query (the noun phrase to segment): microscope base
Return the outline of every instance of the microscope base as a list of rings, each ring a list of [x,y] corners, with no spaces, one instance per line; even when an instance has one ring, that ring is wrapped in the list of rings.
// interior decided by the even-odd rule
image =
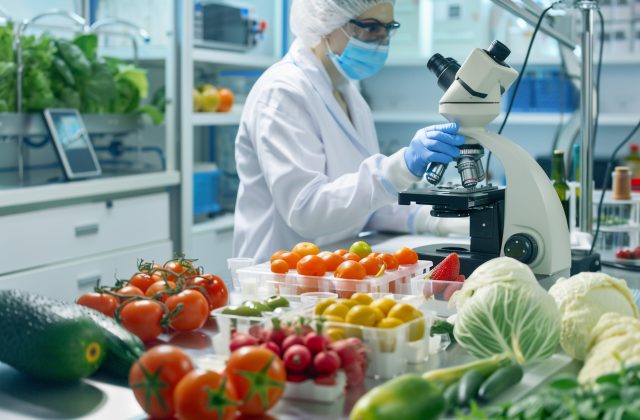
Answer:
[[[432,261],[434,266],[438,264],[443,260],[451,253],[455,252],[459,255],[460,263],[460,273],[468,277],[477,267],[490,260],[501,256],[496,254],[472,252],[468,246],[457,244],[437,244],[414,248],[418,255],[419,259]]]

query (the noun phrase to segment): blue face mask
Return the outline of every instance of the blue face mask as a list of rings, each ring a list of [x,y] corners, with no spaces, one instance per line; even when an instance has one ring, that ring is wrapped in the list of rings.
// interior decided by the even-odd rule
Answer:
[[[329,50],[328,55],[338,70],[346,77],[351,80],[362,80],[371,77],[380,71],[383,67],[388,57],[389,49],[389,45],[380,45],[376,43],[367,43],[351,37],[342,54],[337,56],[326,43]]]

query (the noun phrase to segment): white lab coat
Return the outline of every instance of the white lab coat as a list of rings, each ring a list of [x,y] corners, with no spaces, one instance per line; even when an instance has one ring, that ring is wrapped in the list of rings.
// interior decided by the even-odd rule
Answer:
[[[235,155],[240,185],[236,204],[233,255],[237,257],[250,257],[263,262],[276,250],[289,249],[299,241],[311,241],[321,245],[355,236],[365,228],[375,230],[413,231],[418,206],[397,206],[398,190],[405,188],[418,179],[407,170],[400,151],[391,157],[381,155],[370,108],[353,84],[347,83],[341,90],[349,110],[351,121],[333,96],[331,80],[322,64],[309,48],[296,41],[282,61],[269,68],[258,81],[247,98],[235,144]]]

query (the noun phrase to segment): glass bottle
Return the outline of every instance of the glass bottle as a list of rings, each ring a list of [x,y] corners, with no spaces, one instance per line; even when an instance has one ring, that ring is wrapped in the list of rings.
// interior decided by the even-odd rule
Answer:
[[[563,208],[567,222],[567,227],[569,227],[569,200],[570,188],[566,181],[566,177],[564,163],[564,152],[556,149],[553,153],[552,166],[551,179],[553,182],[553,186],[557,193]]]
[[[634,179],[640,177],[640,147],[636,144],[631,144],[629,153],[625,159],[625,165],[629,167],[631,171],[631,175]]]
[[[579,219],[580,221],[580,145],[576,143],[573,146],[573,155],[572,159],[573,165],[573,182],[577,183],[575,191],[575,204],[576,212],[575,216],[576,222],[575,226],[580,226]]]

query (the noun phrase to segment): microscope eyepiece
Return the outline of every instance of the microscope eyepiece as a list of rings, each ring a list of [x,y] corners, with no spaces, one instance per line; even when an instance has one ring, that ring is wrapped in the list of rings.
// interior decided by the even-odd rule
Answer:
[[[437,84],[445,91],[451,86],[455,80],[456,74],[460,68],[460,64],[453,58],[446,58],[436,52],[429,60],[426,67],[438,78]]]
[[[511,52],[509,48],[498,40],[494,40],[486,51],[495,61],[501,64],[507,59]]]

